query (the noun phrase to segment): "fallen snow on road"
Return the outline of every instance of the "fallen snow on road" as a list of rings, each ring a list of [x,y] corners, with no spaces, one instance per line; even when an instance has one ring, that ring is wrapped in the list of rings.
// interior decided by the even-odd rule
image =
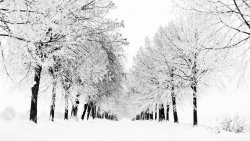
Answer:
[[[177,124],[161,122],[161,123],[146,121],[135,121],[135,122],[127,120],[118,121],[94,120],[85,122],[70,120],[72,121],[66,121],[58,120],[53,123],[48,121],[41,121],[36,125],[32,123],[28,122],[20,121],[0,121],[0,141],[136,141],[150,141],[154,140],[169,141],[250,141],[250,133],[245,133],[235,134],[237,133],[224,132],[218,133],[210,128],[204,127],[206,126],[193,127],[190,125]]]

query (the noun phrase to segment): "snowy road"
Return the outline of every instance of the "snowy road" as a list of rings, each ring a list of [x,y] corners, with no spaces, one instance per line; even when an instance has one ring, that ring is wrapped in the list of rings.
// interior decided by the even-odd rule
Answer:
[[[188,125],[178,125],[170,123],[144,122],[134,122],[125,120],[117,122],[107,121],[100,121],[79,122],[73,121],[66,122],[62,121],[57,121],[53,123],[46,121],[42,121],[37,125],[32,124],[27,122],[12,122],[0,121],[0,141],[136,141],[153,141],[151,140],[166,141],[207,141],[250,141],[250,133],[240,134],[236,134],[227,132],[223,132],[218,134],[211,130],[204,127],[198,127],[194,128]]]

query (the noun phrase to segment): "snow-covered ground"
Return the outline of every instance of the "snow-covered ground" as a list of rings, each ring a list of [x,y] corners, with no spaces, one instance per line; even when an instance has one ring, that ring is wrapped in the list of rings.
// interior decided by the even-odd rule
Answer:
[[[178,105],[178,113],[180,124],[173,124],[172,112],[170,112],[170,123],[163,122],[137,121],[133,122],[128,120],[121,120],[117,122],[104,120],[78,121],[71,120],[69,121],[63,121],[63,105],[60,98],[56,99],[59,101],[56,107],[56,118],[54,123],[48,121],[49,115],[49,111],[50,102],[45,95],[39,99],[38,108],[38,124],[36,125],[28,121],[30,99],[30,95],[18,94],[16,91],[8,93],[8,91],[0,92],[2,97],[0,100],[0,141],[75,141],[79,140],[94,141],[134,141],[132,140],[141,141],[163,140],[178,141],[207,141],[250,141],[250,131],[238,134],[224,131],[218,133],[216,127],[216,120],[222,116],[229,114],[233,115],[237,114],[247,119],[249,125],[250,117],[250,110],[249,95],[247,91],[242,92],[242,90],[234,91],[223,89],[221,92],[209,90],[210,94],[205,95],[200,97],[198,104],[198,109],[199,127],[192,127],[192,113],[191,100]],[[79,117],[82,112],[82,106],[79,106]],[[8,121],[4,115],[13,120]],[[3,112],[6,107],[9,107],[6,112]],[[10,112],[11,109],[15,111]]]
[[[237,134],[228,132],[224,132],[218,133],[214,130],[203,126],[193,128],[191,125],[167,123],[160,123],[147,121],[147,122],[140,121],[136,121],[122,120],[118,122],[114,121],[98,120],[83,122],[79,121],[79,122],[73,120],[67,121],[58,120],[54,123],[47,121],[40,121],[40,123],[36,125],[30,122],[16,121],[7,122],[0,121],[0,141],[84,141],[82,140],[89,141],[150,141],[155,140],[184,141],[250,141],[250,133],[243,133]]]
[[[141,141],[163,140],[170,141],[207,141],[250,141],[250,132],[236,134],[224,131],[218,133],[215,127],[218,118],[227,114],[234,115],[238,114],[240,116],[247,119],[249,126],[250,118],[250,103],[249,101],[250,97],[249,93],[250,89],[246,83],[244,88],[235,89],[234,85],[227,85],[219,88],[209,87],[208,90],[200,90],[198,102],[198,113],[199,127],[192,127],[192,99],[189,98],[181,103],[177,103],[178,113],[180,124],[173,124],[172,109],[170,109],[170,123],[162,122],[158,123],[158,122],[137,121],[133,122],[128,120],[123,120],[116,122],[103,120],[85,121],[65,121],[61,120],[63,117],[64,104],[60,94],[58,94],[56,105],[56,118],[54,123],[48,121],[49,115],[50,99],[50,93],[43,93],[39,95],[38,108],[38,124],[36,125],[28,121],[29,117],[30,99],[30,89],[24,89],[27,91],[22,91],[10,85],[8,81],[0,81],[0,141],[75,141],[79,140],[94,141],[134,141],[132,140]],[[83,106],[80,102],[79,112],[79,116],[81,115]],[[7,121],[8,117],[13,120]],[[4,111],[7,106],[7,109],[4,113]]]

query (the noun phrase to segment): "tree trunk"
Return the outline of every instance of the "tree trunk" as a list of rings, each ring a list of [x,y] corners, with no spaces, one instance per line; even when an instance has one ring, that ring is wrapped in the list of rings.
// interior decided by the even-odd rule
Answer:
[[[68,110],[69,112],[68,107],[68,92],[66,92],[65,99],[65,107],[64,120],[68,120]]]
[[[98,106],[95,105],[95,118],[98,118]]]
[[[35,83],[31,89],[32,93],[31,100],[30,117],[30,120],[34,122],[35,123],[37,123],[37,100],[39,89],[40,80],[41,76],[42,66],[38,65],[35,67],[35,71],[34,82]]]
[[[169,104],[167,102],[166,111],[166,120],[169,121]]]
[[[153,120],[157,119],[155,117],[155,104],[153,104],[152,108],[153,106]]]
[[[77,118],[78,106],[79,105],[75,104],[73,105],[72,106],[71,115],[72,117]]]
[[[176,104],[176,96],[174,88],[174,72],[173,74],[174,70],[172,67],[170,71],[171,83],[172,81],[171,88],[171,92],[172,104],[173,110],[174,122],[177,123],[178,123],[178,118]]]
[[[197,55],[199,54],[195,53],[194,56],[194,61],[192,69],[192,73],[193,75],[191,87],[193,91],[193,126],[196,126],[198,124],[197,109],[197,63],[196,65]]]
[[[178,118],[176,104],[176,96],[175,95],[174,88],[172,85],[172,90],[171,94],[172,100],[173,111],[174,121],[176,123],[178,123]]]
[[[87,112],[87,120],[88,120],[90,115],[91,109],[91,101],[88,105]]]
[[[159,111],[159,117],[160,121],[165,120],[165,116],[164,105],[162,104],[160,104]]]
[[[65,109],[64,120],[68,120],[68,108],[65,107]]]
[[[154,120],[154,115],[153,117],[154,113],[152,111],[150,114],[150,120]]]
[[[106,111],[105,114],[105,119],[109,119],[109,115]]]
[[[148,108],[145,114],[146,114],[146,120],[149,120],[150,118],[149,110]]]
[[[56,87],[57,83],[55,74],[53,74],[53,82],[52,95],[52,99],[50,109],[50,120],[53,121],[54,121],[55,107],[56,93]]]
[[[196,126],[198,124],[197,109],[197,87],[195,83],[193,86],[193,126]]]
[[[92,117],[94,120],[95,116],[96,106],[93,104],[92,107]]]
[[[77,119],[78,108],[79,102],[79,96],[81,95],[77,94],[74,104],[72,106],[71,116]]]
[[[83,113],[81,117],[81,118],[83,121],[87,110],[88,104],[87,102],[85,105],[84,103],[84,108]]]

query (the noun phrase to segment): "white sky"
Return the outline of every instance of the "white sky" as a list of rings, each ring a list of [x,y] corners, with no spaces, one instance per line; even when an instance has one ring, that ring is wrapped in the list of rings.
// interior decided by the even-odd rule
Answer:
[[[113,0],[117,8],[115,10],[111,11],[112,13],[112,17],[116,18],[120,20],[124,20],[125,26],[125,28],[121,30],[124,36],[124,37],[128,39],[129,43],[130,43],[128,47],[126,47],[125,52],[127,56],[126,67],[126,69],[129,69],[133,64],[133,58],[136,54],[136,52],[139,48],[140,47],[144,45],[144,40],[146,36],[150,37],[150,39],[161,25],[163,26],[168,24],[169,21],[174,17],[173,13],[171,9],[171,0],[117,0]]]

